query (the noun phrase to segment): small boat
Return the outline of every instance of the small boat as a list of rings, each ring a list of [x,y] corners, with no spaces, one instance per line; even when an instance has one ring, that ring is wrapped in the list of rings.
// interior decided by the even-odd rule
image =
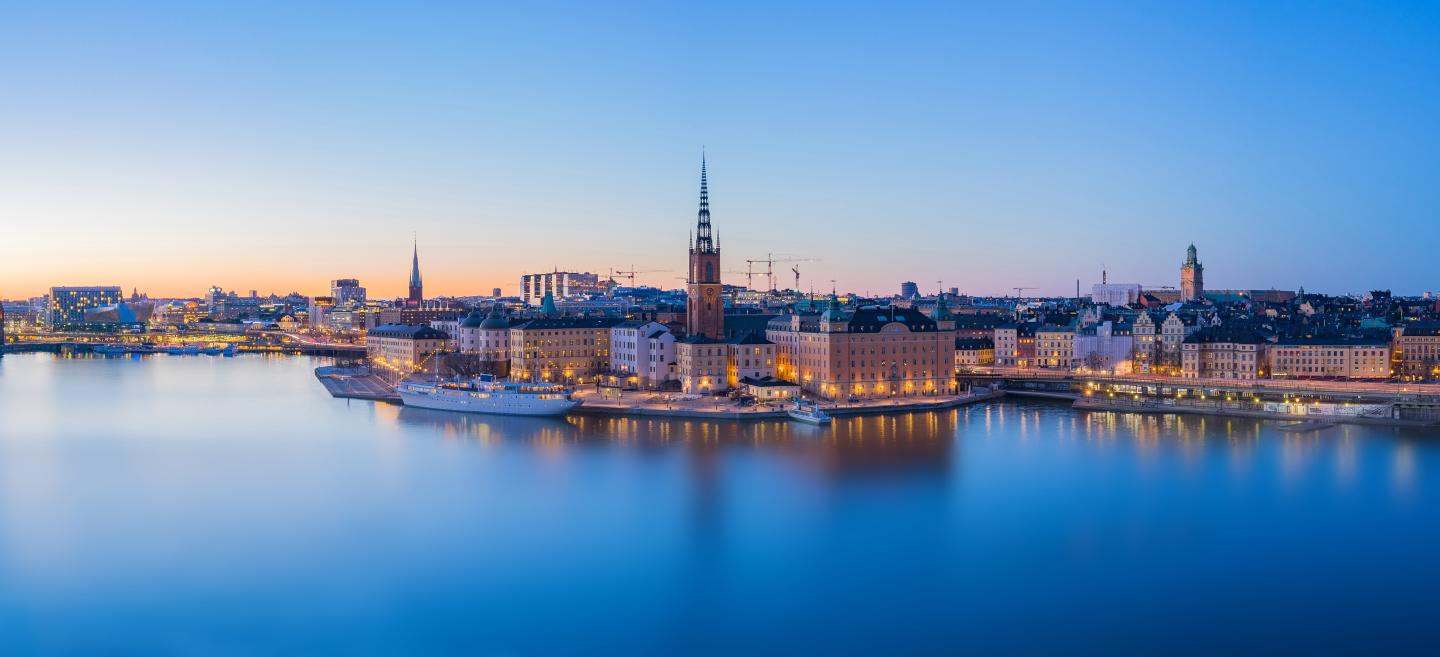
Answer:
[[[439,410],[506,415],[545,416],[562,416],[582,402],[573,399],[570,389],[560,384],[545,383],[501,382],[490,375],[481,375],[473,379],[438,382],[403,382],[396,388],[405,406]]]
[[[196,355],[200,353],[200,347],[192,345],[182,345],[178,346],[170,346],[162,347],[161,352],[172,355]]]
[[[222,350],[221,355],[225,357],[231,357],[235,356],[237,349],[236,345],[234,343],[230,343],[225,346]]]
[[[222,355],[225,347],[215,346],[211,346],[209,347],[205,347],[200,349],[200,353],[207,355]]]
[[[130,348],[122,344],[102,344],[94,347],[93,352],[97,354],[106,355],[123,355],[130,352]]]
[[[833,419],[821,409],[818,402],[797,399],[787,411],[787,415],[793,420],[810,424],[820,425],[829,424]]]

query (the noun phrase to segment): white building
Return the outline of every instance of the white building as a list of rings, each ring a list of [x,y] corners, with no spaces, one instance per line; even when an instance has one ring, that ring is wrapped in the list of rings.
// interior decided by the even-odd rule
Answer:
[[[1131,325],[1123,322],[1118,324],[1108,320],[1100,323],[1084,327],[1077,332],[1073,343],[1074,356],[1077,366],[1095,371],[1114,371],[1118,369],[1129,369],[1121,366],[1130,361],[1134,347],[1134,341]]]
[[[1139,300],[1142,287],[1138,284],[1116,284],[1103,283],[1092,285],[1092,303],[1108,305],[1114,307],[1120,307],[1135,303]]]
[[[631,374],[636,376],[638,385],[644,388],[652,388],[675,378],[675,337],[665,325],[652,321],[630,320],[618,324],[611,328],[610,345],[610,371],[619,374]]]

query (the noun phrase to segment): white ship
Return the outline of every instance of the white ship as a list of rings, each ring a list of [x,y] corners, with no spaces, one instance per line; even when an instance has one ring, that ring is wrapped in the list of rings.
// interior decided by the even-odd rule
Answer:
[[[820,405],[816,402],[797,399],[787,411],[787,415],[794,420],[805,423],[818,425],[829,424],[832,420],[830,415],[821,410]]]
[[[405,406],[461,412],[535,416],[561,416],[580,404],[564,385],[549,383],[500,382],[487,374],[474,379],[463,381],[423,382],[403,382],[396,388]]]

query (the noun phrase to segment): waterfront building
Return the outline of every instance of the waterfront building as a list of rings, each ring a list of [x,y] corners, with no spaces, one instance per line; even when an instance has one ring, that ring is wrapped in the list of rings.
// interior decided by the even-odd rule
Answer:
[[[360,285],[358,279],[336,279],[331,281],[330,297],[335,305],[343,308],[355,305],[364,305],[366,301],[366,289]],[[418,275],[418,262],[416,271]]]
[[[1192,301],[1204,298],[1203,265],[1197,259],[1197,250],[1193,243],[1187,248],[1187,256],[1181,267],[1181,292],[1180,296],[1182,301]]]
[[[1075,329],[1069,326],[1062,326],[1050,324],[1039,325],[1035,330],[1035,362],[1037,367],[1046,368],[1072,369],[1075,364],[1074,345]]]
[[[610,359],[610,329],[622,320],[614,318],[545,317],[512,324],[509,330],[509,341],[512,378],[525,381],[554,381],[570,383],[582,383],[593,379],[608,370]]]
[[[1128,370],[1134,349],[1133,324],[1123,321],[1105,320],[1098,323],[1087,325],[1078,330],[1074,336],[1073,349],[1073,361],[1076,366],[1085,368],[1091,371],[1107,371]]]
[[[628,320],[612,326],[610,341],[610,372],[626,378],[633,378],[636,385],[645,388],[657,387],[670,379],[676,357],[675,350],[675,337],[665,325],[654,321],[642,320]]]
[[[703,334],[692,334],[675,343],[677,375],[682,391],[688,394],[706,394],[728,390],[727,367],[729,348],[726,343]]]
[[[779,317],[769,322],[766,338],[775,344],[777,377],[799,383],[804,391],[824,399],[866,398],[953,393],[956,389],[954,374],[955,331],[953,320],[936,320],[915,309],[904,309],[893,306],[863,306],[850,313],[844,312],[833,294],[827,308],[821,315],[793,315]]]
[[[1409,322],[1395,328],[1393,344],[1394,351],[1393,358],[1396,374],[1408,380],[1419,380],[1440,379],[1440,321]]]
[[[379,373],[392,379],[399,378],[427,369],[431,366],[434,355],[446,349],[449,337],[446,333],[427,326],[388,324],[375,327],[366,335],[366,348],[369,361]]]
[[[1215,326],[1200,330],[1185,338],[1182,344],[1181,359],[1182,376],[1189,378],[1209,378],[1253,381],[1264,373],[1267,340],[1256,331],[1241,327]]]
[[[570,272],[558,271],[522,275],[520,281],[521,297],[525,306],[539,306],[547,295],[558,301],[582,301],[605,294],[609,288],[599,275],[588,272]]]
[[[957,372],[971,367],[991,365],[995,363],[995,352],[994,341],[989,338],[957,337],[955,341],[955,351],[954,364]]]
[[[713,238],[708,196],[708,186],[705,160],[702,156],[702,166],[700,180],[700,193],[696,235],[689,247],[689,262],[687,282],[687,330],[690,335],[703,335],[716,340],[724,339],[724,313],[721,278],[721,260],[718,239]]]
[[[1310,338],[1283,338],[1267,349],[1270,378],[1388,379],[1391,375],[1391,353],[1389,341],[1383,338],[1314,337]]]
[[[994,330],[995,366],[1014,368],[1031,368],[1036,366],[1036,341],[1035,332],[1037,325],[1031,322],[999,325]]]
[[[731,389],[742,388],[745,381],[760,381],[776,379],[776,345],[764,337],[762,333],[752,333],[742,338],[729,342],[726,367],[726,383]]]
[[[412,269],[408,284],[408,288],[407,303],[417,305],[422,303],[424,299],[423,292],[423,283],[418,262],[418,241],[412,244]]]
[[[121,303],[123,296],[122,289],[117,286],[95,286],[91,287],[52,287],[50,293],[50,305],[48,319],[49,326],[53,331],[83,330],[94,328],[86,322],[85,313],[89,310]]]

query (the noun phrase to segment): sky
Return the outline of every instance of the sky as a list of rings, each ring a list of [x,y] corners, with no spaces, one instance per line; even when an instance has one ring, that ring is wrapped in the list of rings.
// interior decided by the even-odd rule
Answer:
[[[428,295],[516,293],[521,272],[640,268],[640,283],[677,287],[684,272],[687,233],[694,225],[702,148],[709,162],[712,213],[730,283],[744,284],[745,259],[801,256],[801,287],[889,294],[905,279],[973,294],[1070,293],[1100,280],[1176,286],[1186,245],[1197,244],[1209,288],[1273,288],[1346,293],[1386,287],[1407,295],[1440,288],[1434,252],[1440,230],[1440,3],[777,3],[183,2],[0,2],[0,299],[39,295],[52,285],[121,285],[159,296],[199,296],[206,287],[320,294],[332,278],[359,277],[375,297],[403,295],[416,236]]]

